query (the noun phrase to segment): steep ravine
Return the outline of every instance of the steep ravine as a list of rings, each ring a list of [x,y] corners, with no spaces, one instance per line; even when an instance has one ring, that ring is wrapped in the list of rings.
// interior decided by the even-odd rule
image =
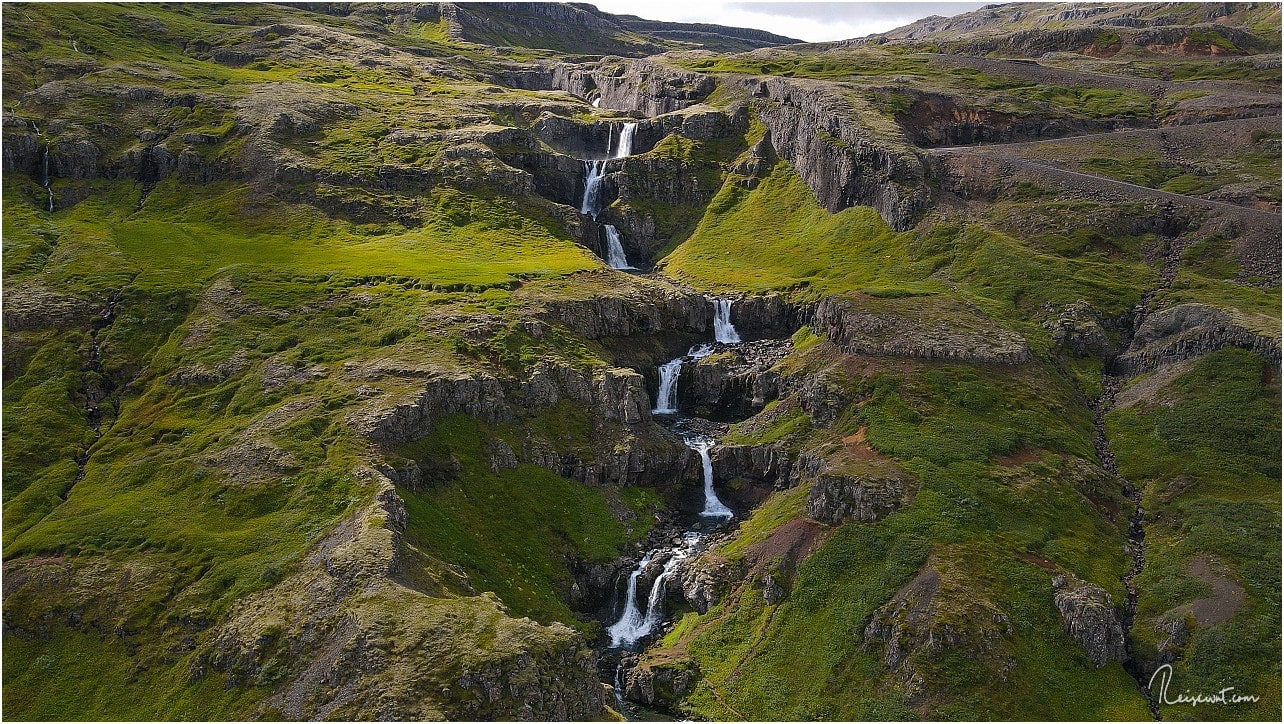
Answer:
[[[1115,398],[1123,383],[1123,378],[1103,373],[1101,396],[1093,403],[1094,419],[1093,443],[1103,468],[1122,482],[1122,494],[1136,506],[1129,518],[1127,533],[1132,564],[1120,579],[1126,593],[1126,598],[1122,618],[1126,657],[1123,667],[1136,679],[1139,691],[1145,699],[1155,719],[1161,719],[1158,702],[1149,688],[1148,673],[1136,656],[1131,633],[1137,610],[1139,594],[1134,582],[1145,566],[1145,511],[1143,507],[1141,490],[1119,475],[1119,469],[1106,432],[1105,417],[1113,406]]]

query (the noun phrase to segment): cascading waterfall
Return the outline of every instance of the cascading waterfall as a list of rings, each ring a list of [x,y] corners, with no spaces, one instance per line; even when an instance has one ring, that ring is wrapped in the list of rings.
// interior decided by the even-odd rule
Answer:
[[[618,231],[614,225],[609,224],[605,224],[604,229],[607,239],[607,262],[613,268],[619,270],[631,270],[636,269],[628,261],[620,239]]]
[[[634,135],[638,125],[636,122],[628,122],[623,125],[621,132],[619,145],[614,156],[617,159],[624,158],[631,155]]]
[[[584,161],[586,170],[585,189],[580,210],[582,214],[588,215],[595,219],[600,210],[599,201],[601,183],[606,161],[601,159],[596,161]]]
[[[601,210],[601,184],[605,171],[606,159],[584,161],[586,172],[584,193],[581,204],[580,212],[596,220]],[[629,264],[617,227],[610,224],[603,224],[607,240],[606,249],[606,260],[609,266],[618,270],[633,270],[637,268]],[[608,131],[607,154],[615,159],[626,157],[632,153],[633,138],[638,124],[633,122],[623,124],[620,135],[619,144],[612,156],[612,150],[614,133],[613,127]]]
[[[731,320],[731,299],[710,298],[715,310],[714,324],[715,340],[722,343],[739,343],[741,339]]]
[[[679,412],[677,398],[677,385],[683,363],[688,360],[697,360],[712,353],[712,347],[707,344],[699,344],[691,348],[687,354],[664,363],[658,367],[659,383],[657,390],[656,404],[651,413],[662,415],[674,415]]]
[[[718,498],[713,483],[713,472],[711,458],[709,452],[715,441],[707,438],[699,437],[694,437],[685,440],[687,445],[698,453],[702,462],[702,467],[704,490],[704,507],[700,514],[704,517],[717,518],[729,518],[735,514]]]
[[[638,578],[646,567],[651,561],[656,551],[649,551],[638,564],[630,575],[625,594],[625,607],[619,620],[608,629],[613,647],[619,647],[633,635],[632,641],[635,641],[642,636],[633,636],[644,623],[643,613],[638,609],[636,597]]]
[[[626,648],[634,646],[640,641],[655,631],[664,616],[663,604],[667,589],[667,582],[680,562],[690,556],[698,544],[701,537],[699,532],[689,531],[684,534],[682,544],[672,549],[660,573],[653,582],[648,594],[645,611],[638,608],[637,601],[637,580],[654,558],[664,551],[654,550],[647,553],[631,574],[624,615],[608,629],[612,648]]]

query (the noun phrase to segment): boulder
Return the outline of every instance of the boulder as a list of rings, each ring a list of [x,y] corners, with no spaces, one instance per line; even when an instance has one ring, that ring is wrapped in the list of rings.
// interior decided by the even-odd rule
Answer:
[[[1101,668],[1111,661],[1124,661],[1127,657],[1124,630],[1111,596],[1102,587],[1071,577],[1060,575],[1053,577],[1054,602],[1064,620],[1068,634],[1080,645],[1097,668]]]

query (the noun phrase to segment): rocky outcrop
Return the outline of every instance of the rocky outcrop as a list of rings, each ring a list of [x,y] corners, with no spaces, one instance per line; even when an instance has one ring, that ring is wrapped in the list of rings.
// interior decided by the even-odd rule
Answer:
[[[903,472],[889,465],[881,470],[874,468],[858,473],[846,473],[835,471],[824,471],[815,476],[808,494],[807,513],[810,518],[832,525],[839,525],[848,521],[873,522],[884,517],[902,506],[907,498],[910,480]]]
[[[778,444],[760,444],[756,445],[720,445],[713,448],[710,453],[716,480],[743,480],[754,484],[782,488],[791,487],[799,481],[793,473],[795,456]]]
[[[1066,306],[1055,318],[1044,322],[1043,327],[1049,331],[1056,349],[1076,356],[1107,358],[1115,354],[1116,348],[1105,328],[1100,313],[1087,302],[1082,300]]]
[[[559,453],[543,443],[535,442],[523,449],[522,460],[548,469],[564,477],[590,485],[662,487],[687,479],[693,479],[698,464],[693,454],[676,439],[662,438],[644,446],[635,439],[613,440],[610,449],[602,449],[590,458],[568,453]]]
[[[542,362],[537,364],[520,386],[521,403],[526,409],[536,410],[554,406],[563,400],[570,400],[590,407],[597,418],[636,426],[650,421],[650,402],[642,375],[630,369],[612,368],[598,371],[589,376],[582,371],[560,364]]]
[[[3,326],[7,331],[21,331],[45,329],[89,328],[103,307],[103,303],[55,291],[46,287],[32,284],[11,286],[4,290],[4,303]]]
[[[623,694],[625,699],[647,706],[671,709],[695,688],[701,677],[698,665],[690,659],[683,659],[676,661],[653,662],[645,661],[625,672]]]
[[[1115,360],[1114,365],[1119,374],[1138,375],[1168,364],[1201,356],[1221,348],[1231,346],[1247,349],[1262,355],[1275,364],[1279,364],[1281,357],[1279,338],[1252,331],[1221,309],[1202,304],[1190,303],[1176,306],[1147,315],[1140,324],[1127,351]]]
[[[727,594],[742,577],[740,567],[712,554],[705,554],[682,562],[677,570],[682,598],[698,612],[704,614]]]
[[[543,301],[539,316],[548,322],[562,325],[578,336],[591,339],[615,338],[672,333],[706,336],[712,328],[713,309],[705,297],[660,284],[640,285],[578,299],[551,299]]]
[[[897,114],[896,120],[914,144],[924,147],[965,145],[979,143],[1004,143],[1112,130],[1154,124],[1150,118],[1120,119],[1108,118],[1098,119],[1020,115],[964,104],[952,97],[931,93],[914,93],[915,99],[907,112]],[[904,89],[898,89],[898,93],[906,93]]]
[[[1064,620],[1068,633],[1083,649],[1096,667],[1101,668],[1111,661],[1122,661],[1128,658],[1123,627],[1110,595],[1099,586],[1085,582],[1076,578],[1059,575],[1053,578],[1054,602]]]
[[[788,340],[762,340],[718,348],[714,353],[682,368],[678,389],[681,409],[694,411],[697,415],[708,419],[729,420],[743,419],[761,410],[765,405],[778,397],[781,385],[781,375],[771,369],[792,351],[794,345]]]
[[[744,81],[744,88],[755,100],[754,107],[770,133],[771,142],[779,156],[791,163],[825,208],[832,212],[857,205],[874,207],[891,227],[900,231],[911,227],[929,206],[926,163],[903,140],[883,138],[860,123],[861,111],[852,105],[853,101],[839,90],[825,83],[770,77]]]
[[[377,399],[349,417],[349,422],[359,433],[376,441],[388,443],[406,443],[426,436],[431,433],[435,419],[461,412],[490,423],[510,421],[513,414],[504,393],[503,387],[498,379],[484,372],[443,371],[428,378],[419,392],[401,400]]]
[[[1020,335],[998,325],[970,303],[958,299],[936,296],[887,299],[858,296],[830,296],[818,305],[811,327],[848,353],[1001,364],[1023,364],[1031,359],[1029,347]]]
[[[875,611],[864,631],[864,644],[867,649],[881,649],[883,664],[901,685],[907,697],[922,692],[925,682],[918,670],[918,661],[939,659],[943,652],[953,649],[985,665],[1000,677],[1006,677],[1016,663],[1009,650],[1008,640],[1013,634],[1012,621],[1006,613],[983,599],[968,596],[966,592],[947,588],[941,571],[932,560],[888,602]]]
[[[637,112],[647,116],[656,116],[686,108],[702,101],[715,89],[717,83],[710,76],[673,67],[653,60],[641,59],[633,60],[606,59],[594,65],[558,64],[552,68],[551,78],[553,86],[586,99],[600,97],[602,107]]]
[[[271,685],[274,693],[261,704],[257,714],[296,719],[591,719],[600,718],[604,701],[592,654],[579,634],[560,624],[545,626],[510,616],[493,594],[473,595],[464,574],[447,569],[440,580],[451,580],[460,594],[419,589],[402,582],[405,568],[424,564],[403,554],[401,539],[408,519],[403,504],[389,480],[370,471],[378,490],[374,501],[318,542],[296,571],[273,587],[240,599],[230,616],[211,633],[208,644],[194,656],[190,675],[197,680],[212,671],[223,672],[230,686]],[[468,653],[444,658],[433,654],[444,649]],[[389,610],[409,613],[389,616]],[[421,575],[403,578],[424,581]]]

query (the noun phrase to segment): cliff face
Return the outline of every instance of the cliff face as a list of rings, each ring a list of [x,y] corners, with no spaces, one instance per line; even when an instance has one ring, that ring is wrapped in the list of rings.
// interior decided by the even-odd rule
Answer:
[[[716,84],[713,78],[703,74],[678,69],[668,65],[648,60],[614,61],[608,59],[590,66],[559,64],[551,69],[551,85],[585,99],[600,98],[602,107],[637,112],[647,116],[656,116],[686,108],[705,99],[713,90]]]
[[[1252,331],[1237,323],[1224,311],[1210,306],[1198,304],[1182,304],[1147,315],[1141,322],[1128,349],[1114,361],[1118,371],[1131,375],[1139,375],[1167,364],[1197,357],[1227,346],[1241,347],[1258,353],[1278,365],[1280,358],[1280,338]]]
[[[406,552],[403,539],[407,517],[403,502],[388,480],[371,472],[379,489],[373,505],[357,513],[316,544],[302,567],[275,586],[241,601],[232,615],[211,634],[210,643],[198,656],[190,675],[198,680],[212,670],[226,675],[231,686],[243,686],[269,681],[276,683],[276,693],[261,705],[261,716],[273,712],[288,719],[413,717],[428,719],[580,719],[600,717],[604,702],[591,653],[578,633],[560,624],[545,626],[510,617],[493,594],[448,599],[437,598],[442,592],[414,587],[412,570],[424,563]],[[422,655],[425,647],[464,646],[470,655],[446,660]],[[453,585],[470,591],[466,577]],[[415,616],[395,615],[399,611],[415,611]]]
[[[927,169],[923,160],[907,146],[890,139],[879,139],[875,133],[851,120],[860,116],[850,101],[838,91],[822,84],[771,77],[741,83],[744,90],[755,99],[754,107],[769,131],[771,143],[779,156],[792,164],[826,209],[833,212],[855,205],[872,206],[892,228],[899,230],[911,227],[927,208],[930,199],[927,182]]]

